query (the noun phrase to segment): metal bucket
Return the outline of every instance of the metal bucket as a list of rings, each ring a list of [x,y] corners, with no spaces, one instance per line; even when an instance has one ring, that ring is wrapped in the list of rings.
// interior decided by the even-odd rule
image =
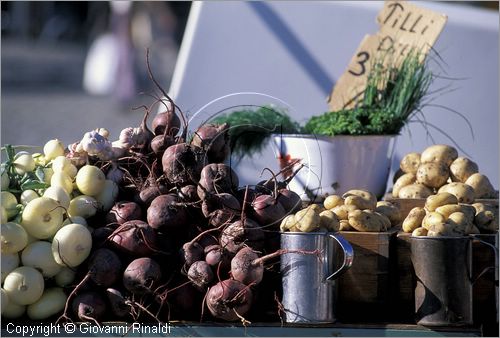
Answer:
[[[427,326],[465,326],[473,324],[473,308],[472,243],[473,237],[411,237],[411,257],[416,277],[415,300],[415,312],[417,324]],[[479,239],[482,244],[491,245]]]
[[[281,269],[283,289],[283,298],[282,303],[285,314],[285,321],[289,323],[330,323],[335,322],[336,279],[351,267],[354,255],[352,245],[337,233],[290,233],[281,233],[281,248],[285,249],[310,251],[319,250],[321,257],[315,255],[295,253],[288,253],[281,256]],[[340,268],[336,268],[336,262],[339,255],[339,246],[343,253],[343,262]]]

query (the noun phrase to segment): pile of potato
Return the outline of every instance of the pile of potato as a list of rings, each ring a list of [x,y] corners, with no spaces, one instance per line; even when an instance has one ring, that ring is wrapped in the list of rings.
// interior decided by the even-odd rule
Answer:
[[[471,160],[465,157],[459,157],[457,150],[453,147],[446,145],[432,145],[424,150],[421,154],[416,152],[412,152],[405,155],[400,163],[400,169],[395,176],[397,178],[393,187],[392,194],[394,198],[426,198],[437,193],[447,192],[451,193],[457,197],[459,203],[472,203],[476,199],[498,198],[498,194],[493,187],[487,176],[479,173],[479,169],[477,164]]]
[[[283,219],[280,227],[280,231],[301,232],[327,231],[331,232],[342,231],[383,232],[396,225],[400,224],[401,218],[400,210],[394,204],[384,201],[377,202],[376,196],[370,192],[362,190],[350,190],[341,196],[335,195],[330,195],[324,200],[323,205],[315,204],[310,205],[294,214],[289,215]]]
[[[448,192],[443,192],[427,197],[424,207],[414,207],[403,221],[402,228],[404,232],[411,232],[413,236],[462,236],[470,234],[478,234],[484,232],[489,233],[498,230],[498,210],[494,206],[481,203],[475,203],[471,204],[459,203],[459,199],[455,195]]]

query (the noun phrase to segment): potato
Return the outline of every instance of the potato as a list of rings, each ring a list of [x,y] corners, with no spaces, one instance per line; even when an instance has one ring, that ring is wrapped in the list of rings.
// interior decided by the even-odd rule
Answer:
[[[336,214],[339,220],[348,220],[348,213],[358,209],[356,206],[352,205],[341,205],[336,207],[332,208],[334,209],[329,209],[331,210]]]
[[[465,157],[459,157],[453,161],[450,166],[450,176],[452,181],[465,183],[468,178],[473,174],[478,173],[478,165],[471,160]]]
[[[349,223],[352,227],[358,231],[367,232],[379,232],[387,230],[387,223],[388,219],[384,216],[380,214],[370,210],[356,210],[349,213]]]
[[[319,204],[314,203],[310,205],[305,208],[309,208],[311,209],[315,212],[319,214],[320,213],[325,210],[324,206]]]
[[[320,227],[322,227],[331,232],[335,232],[339,231],[340,227],[340,225],[339,220],[334,212],[330,210],[327,210],[323,211],[319,214],[320,218]]]
[[[297,223],[296,226],[300,231],[305,232],[310,232],[314,231],[318,229],[320,225],[320,218],[319,213],[315,212],[314,208],[308,207],[304,209],[299,211],[295,215],[295,219]]]
[[[289,231],[292,227],[294,227],[296,224],[295,216],[292,214],[288,215],[282,220],[282,221],[280,225],[280,231],[283,232]]]
[[[444,216],[446,220],[452,213],[457,212],[461,212],[465,214],[472,224],[474,220],[476,210],[471,205],[465,204],[447,204],[449,205],[444,205],[437,208],[434,210]]]
[[[327,210],[332,209],[337,206],[342,205],[344,204],[344,200],[340,196],[336,195],[330,195],[326,197],[323,203],[323,205]]]
[[[405,172],[401,169],[399,167],[395,173],[392,179],[392,183],[394,184],[399,178],[405,174]]]
[[[440,189],[439,187],[438,193],[447,192],[452,194],[457,197],[459,203],[471,204],[474,201],[475,195],[474,189],[469,185],[464,183],[458,182],[453,182],[443,185]]]
[[[494,206],[487,204],[482,203],[480,202],[476,202],[471,205],[475,210],[476,214],[482,211],[489,210],[497,214],[498,214],[498,208],[497,208]]]
[[[415,207],[410,210],[410,211],[407,216],[404,220],[402,226],[403,231],[409,233],[420,227],[422,227],[422,222],[425,216],[426,216],[426,212],[424,208],[419,207]]]
[[[379,217],[382,222],[383,222],[384,226],[382,231],[386,231],[392,227],[392,225],[390,219],[385,215],[375,211],[374,214],[375,216]]]
[[[480,229],[487,232],[492,232],[498,230],[498,222],[495,217],[494,213],[488,210],[478,213],[475,217],[475,225]]]
[[[339,223],[339,231],[351,231],[355,230],[355,229],[351,227],[348,220],[340,220]]]
[[[499,222],[498,209],[492,206],[481,203],[475,203],[471,205],[475,208],[476,212],[474,220],[474,224],[482,231],[491,232],[498,230],[499,226]]]
[[[404,187],[412,184],[416,182],[416,178],[415,174],[409,173],[403,175],[397,179],[393,186],[392,194],[394,198],[396,198],[400,197],[399,194],[400,190]]]
[[[458,157],[458,152],[454,147],[447,145],[438,144],[430,146],[424,150],[421,154],[421,158],[420,159],[421,163],[438,162],[443,162],[448,168],[454,160]]]
[[[450,215],[448,219],[445,223],[452,225],[455,227],[455,231],[464,235],[468,234],[472,231],[473,225],[473,224],[464,213],[460,212],[455,212]]]
[[[377,203],[375,211],[379,213],[384,215],[390,220],[391,226],[395,226],[399,224],[401,221],[401,214],[399,208],[393,204],[389,202],[385,201],[379,201]]]
[[[422,227],[423,227],[429,230],[430,229],[432,225],[443,223],[446,221],[445,217],[439,213],[432,211],[434,212],[429,212],[427,213],[422,221]]]
[[[447,165],[442,162],[429,162],[425,163],[422,163],[418,168],[416,175],[416,182],[427,186],[431,188],[438,188],[444,185],[447,181],[449,177],[449,170]]]
[[[377,200],[376,196],[370,192],[363,190],[350,190],[343,194],[344,202],[345,205],[355,205],[359,209],[366,209],[373,210],[376,208]]]
[[[431,195],[432,195],[433,192],[429,188],[422,184],[415,183],[402,187],[399,193],[399,198],[426,198]]]
[[[455,231],[455,226],[447,223],[439,223],[431,226],[428,230],[427,236],[433,237],[442,236],[448,236],[455,237],[462,236],[463,234],[459,232]]]
[[[416,152],[410,152],[404,156],[400,163],[400,167],[403,172],[416,174],[418,168],[420,164],[420,160],[421,154]]]
[[[419,236],[427,236],[428,232],[427,228],[419,227],[413,230],[411,235],[416,237]]]
[[[489,180],[488,177],[479,173],[475,173],[470,176],[464,183],[470,186],[474,189],[474,195],[475,199],[498,198],[498,195]]]
[[[435,211],[438,207],[449,204],[458,204],[458,200],[456,196],[450,193],[446,192],[443,192],[427,197],[425,204],[425,209],[429,211]]]

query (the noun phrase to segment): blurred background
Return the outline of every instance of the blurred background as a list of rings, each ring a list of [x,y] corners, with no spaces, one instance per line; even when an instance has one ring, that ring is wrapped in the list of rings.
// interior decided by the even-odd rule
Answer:
[[[43,145],[48,139],[58,137],[66,144],[81,138],[84,132],[100,127],[107,127],[117,139],[120,129],[139,124],[145,110],[133,108],[143,104],[150,104],[155,100],[146,95],[152,92],[152,83],[147,74],[146,59],[146,49],[150,48],[150,64],[155,77],[167,92],[169,87],[191,2],[157,2],[106,1],[78,2],[54,1],[1,1],[1,144],[18,144]]]

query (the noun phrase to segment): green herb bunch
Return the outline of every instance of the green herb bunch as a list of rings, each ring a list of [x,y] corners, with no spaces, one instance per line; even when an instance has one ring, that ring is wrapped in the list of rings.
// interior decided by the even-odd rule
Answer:
[[[218,124],[227,123],[230,125],[229,133],[230,145],[233,154],[240,158],[246,154],[261,151],[266,141],[272,134],[279,133],[298,133],[302,130],[298,123],[292,120],[290,116],[285,113],[285,111],[272,106],[263,106],[256,109],[246,109],[234,111],[228,114],[220,115],[215,118],[210,122]]]
[[[420,110],[423,100],[434,78],[432,73],[428,70],[425,62],[421,62],[418,52],[411,52],[403,60],[400,66],[389,65],[385,67],[383,59],[376,60],[368,76],[366,88],[362,99],[354,108],[333,112],[327,112],[319,116],[312,117],[305,125],[304,132],[309,133],[329,136],[342,135],[387,135],[398,134],[411,117]]]

